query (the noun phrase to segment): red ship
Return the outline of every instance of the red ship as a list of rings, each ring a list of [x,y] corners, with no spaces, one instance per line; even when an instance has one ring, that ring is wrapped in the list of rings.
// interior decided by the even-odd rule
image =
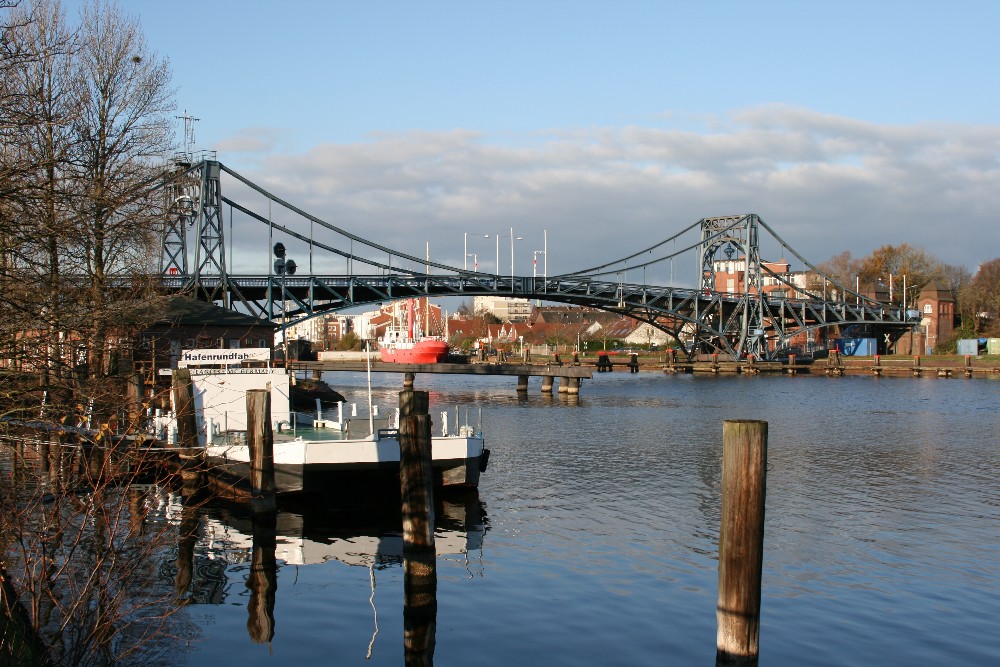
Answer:
[[[380,356],[383,362],[423,364],[438,363],[444,359],[448,353],[448,344],[443,338],[431,336],[414,336],[414,315],[412,299],[407,301],[407,327],[392,326],[388,327],[383,337],[379,340]]]

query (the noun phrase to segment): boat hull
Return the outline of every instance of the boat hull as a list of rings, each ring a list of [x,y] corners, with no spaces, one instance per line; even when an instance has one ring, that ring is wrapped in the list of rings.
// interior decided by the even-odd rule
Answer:
[[[390,485],[398,490],[400,450],[397,438],[386,437],[376,440],[323,440],[317,441],[295,440],[274,443],[274,464],[276,492],[280,494],[307,492],[325,492]],[[476,488],[488,457],[482,437],[448,436],[432,438],[432,468],[435,486],[442,488]],[[214,445],[206,448],[206,462],[217,475],[233,480],[249,479],[249,448],[244,445]]]
[[[412,346],[406,346],[402,344],[387,345],[380,347],[380,357],[383,362],[396,363],[428,364],[439,363],[448,355],[448,346],[445,341],[437,340],[422,340],[412,344]]]

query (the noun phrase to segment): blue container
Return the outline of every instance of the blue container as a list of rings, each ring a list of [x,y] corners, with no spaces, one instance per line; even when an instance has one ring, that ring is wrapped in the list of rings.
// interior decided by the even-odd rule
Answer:
[[[836,343],[842,355],[849,356],[873,356],[877,353],[877,339],[873,338],[839,338]]]

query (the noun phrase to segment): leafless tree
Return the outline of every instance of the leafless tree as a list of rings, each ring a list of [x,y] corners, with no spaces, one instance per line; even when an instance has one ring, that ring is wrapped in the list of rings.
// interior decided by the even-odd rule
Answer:
[[[0,311],[0,418],[0,436],[28,420],[48,424],[47,434],[62,434],[63,441],[0,445],[12,475],[0,477],[0,619],[20,619],[37,642],[28,648],[34,659],[62,664],[118,664],[135,661],[173,631],[167,620],[177,605],[171,587],[156,586],[150,570],[173,529],[166,522],[150,526],[150,508],[137,501],[127,487],[137,463],[129,438],[138,434],[137,421],[117,419],[125,399],[125,380],[107,352],[109,342],[129,340],[148,315],[149,275],[160,198],[156,178],[171,148],[168,132],[172,95],[168,63],[149,51],[136,21],[123,15],[117,5],[94,1],[86,5],[74,26],[57,0],[0,1]],[[4,632],[12,626],[0,623],[0,649],[9,649]],[[91,430],[75,430],[90,409]]]

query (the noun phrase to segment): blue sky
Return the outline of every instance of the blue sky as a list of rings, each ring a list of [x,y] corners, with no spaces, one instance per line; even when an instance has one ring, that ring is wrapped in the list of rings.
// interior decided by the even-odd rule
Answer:
[[[529,238],[519,263],[530,266],[529,244],[547,230],[552,272],[578,268],[625,255],[705,217],[755,211],[811,261],[820,262],[847,249],[858,257],[885,243],[918,245],[943,261],[975,270],[979,262],[1000,256],[1000,126],[997,119],[999,3],[990,1],[922,2],[628,2],[387,2],[122,0],[121,7],[141,20],[150,48],[171,62],[179,110],[196,115],[197,148],[217,150],[220,161],[323,219],[421,256],[427,242],[438,259],[462,265],[462,236],[510,229]],[[487,243],[478,250],[497,264]]]

